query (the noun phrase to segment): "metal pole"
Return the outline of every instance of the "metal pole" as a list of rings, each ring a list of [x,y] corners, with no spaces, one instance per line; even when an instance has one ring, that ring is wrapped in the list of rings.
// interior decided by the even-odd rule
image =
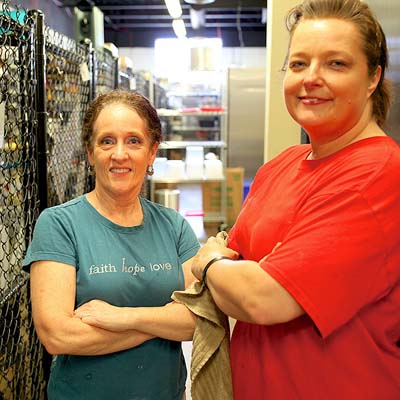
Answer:
[[[119,77],[119,67],[118,58],[114,58],[115,69],[114,84],[114,89],[120,88],[119,87],[120,82]]]
[[[38,182],[39,212],[48,207],[48,186],[47,149],[47,120],[46,97],[46,68],[45,47],[44,24],[44,15],[40,10],[35,10],[36,18],[36,36],[34,37],[35,61],[36,66],[35,70],[36,74],[36,102],[35,100],[37,121],[36,134]]]

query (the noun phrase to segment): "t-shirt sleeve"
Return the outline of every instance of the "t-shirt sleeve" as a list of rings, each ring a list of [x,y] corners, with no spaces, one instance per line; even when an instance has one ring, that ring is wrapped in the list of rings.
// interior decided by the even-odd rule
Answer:
[[[45,209],[40,215],[36,223],[32,240],[28,248],[27,253],[23,262],[23,269],[29,273],[31,263],[36,261],[47,260],[68,264],[73,266],[77,266],[76,249],[73,233],[69,223],[66,221],[53,209]]]
[[[179,228],[178,243],[178,253],[181,263],[183,263],[194,256],[199,251],[200,245],[195,233],[190,225],[187,220],[183,218],[179,213],[178,216],[178,224]]]
[[[326,336],[347,322],[365,305],[380,298],[390,287],[385,264],[387,255],[385,238],[377,217],[371,209],[367,201],[358,192],[343,192],[335,194],[320,196],[309,199],[306,209],[299,213],[286,236],[279,247],[260,262],[262,268],[278,281],[292,295],[314,322],[322,336]]]

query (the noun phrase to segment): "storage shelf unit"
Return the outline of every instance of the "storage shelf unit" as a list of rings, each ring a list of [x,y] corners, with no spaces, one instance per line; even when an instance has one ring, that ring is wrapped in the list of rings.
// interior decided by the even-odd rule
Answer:
[[[165,157],[169,160],[185,160],[187,147],[199,146],[203,148],[204,155],[209,152],[213,152],[222,163],[222,176],[217,178],[209,177],[205,174],[202,178],[196,177],[168,176],[164,178],[156,177],[149,178],[150,184],[150,199],[155,201],[155,191],[158,184],[177,184],[181,189],[184,184],[196,184],[201,185],[209,183],[220,184],[221,206],[219,212],[204,211],[203,221],[219,223],[222,228],[226,225],[226,181],[225,177],[227,142],[226,118],[227,113],[221,106],[221,94],[216,91],[203,90],[198,92],[183,92],[175,91],[166,93],[167,98],[181,96],[183,100],[179,103],[185,104],[185,99],[190,97],[190,106],[194,103],[199,105],[198,107],[182,108],[162,108],[157,110],[163,125],[163,133],[166,140],[159,145],[158,157]],[[205,103],[211,98],[213,99],[212,103]]]
[[[160,144],[159,149],[161,150],[176,149],[180,149],[185,148],[189,146],[201,146],[205,148],[226,148],[226,143],[223,141],[187,141],[181,140],[183,141],[167,141]]]
[[[196,183],[217,182],[223,182],[225,181],[225,177],[221,178],[175,178],[152,178],[150,179],[152,183],[152,184],[163,183]]]

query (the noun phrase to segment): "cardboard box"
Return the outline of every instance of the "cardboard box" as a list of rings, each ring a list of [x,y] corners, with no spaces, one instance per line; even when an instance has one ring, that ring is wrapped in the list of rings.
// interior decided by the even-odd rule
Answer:
[[[225,170],[226,182],[226,218],[228,226],[231,227],[234,223],[241,209],[243,197],[244,168],[240,167],[235,168],[228,168]],[[213,214],[221,214],[221,195],[222,185],[218,182],[208,182],[202,184],[203,209],[205,213],[205,216]]]

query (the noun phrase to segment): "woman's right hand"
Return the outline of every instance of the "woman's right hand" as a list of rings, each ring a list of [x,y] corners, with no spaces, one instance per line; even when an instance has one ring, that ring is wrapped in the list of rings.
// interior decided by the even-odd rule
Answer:
[[[80,318],[85,323],[100,328],[115,332],[121,332],[133,328],[126,325],[126,313],[124,307],[116,307],[102,300],[94,299],[78,307],[74,312],[74,316]]]
[[[195,275],[197,279],[201,280],[204,267],[206,266],[209,261],[216,257],[223,256],[236,260],[239,258],[239,254],[233,250],[226,247],[223,243],[221,239],[217,237],[211,236],[207,241],[200,249],[196,255],[193,260],[191,268],[193,275]]]

